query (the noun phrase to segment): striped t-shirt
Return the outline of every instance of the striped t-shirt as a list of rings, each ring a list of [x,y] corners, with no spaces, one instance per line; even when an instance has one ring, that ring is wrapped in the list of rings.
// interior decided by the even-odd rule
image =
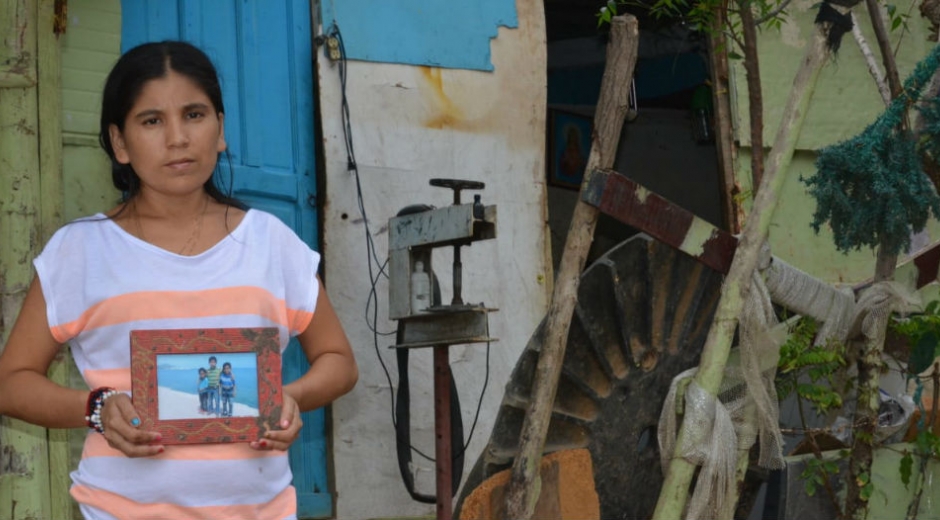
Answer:
[[[52,333],[59,342],[70,344],[76,364],[90,388],[109,386],[127,392],[131,390],[129,332],[135,329],[160,329],[278,327],[282,352],[291,338],[305,329],[312,317],[319,290],[316,274],[320,257],[276,217],[258,210],[249,210],[240,224],[212,248],[196,256],[179,256],[138,239],[103,215],[78,220],[58,230],[34,262],[47,305],[47,314]],[[89,430],[78,469],[72,473],[72,494],[87,519],[140,518],[249,518],[288,519],[296,517],[296,498],[286,452],[252,450],[246,443],[169,446],[158,456],[132,459],[109,447],[103,436]]]

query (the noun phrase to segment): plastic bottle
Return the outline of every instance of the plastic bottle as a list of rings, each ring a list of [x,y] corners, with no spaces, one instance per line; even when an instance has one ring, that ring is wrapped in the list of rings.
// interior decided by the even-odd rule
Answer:
[[[430,278],[428,273],[424,269],[424,265],[422,261],[416,261],[414,271],[411,275],[411,311],[412,315],[424,313],[430,305]]]

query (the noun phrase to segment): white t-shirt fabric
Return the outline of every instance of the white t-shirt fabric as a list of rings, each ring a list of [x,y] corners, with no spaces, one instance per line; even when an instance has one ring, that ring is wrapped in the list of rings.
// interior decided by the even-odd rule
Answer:
[[[130,393],[130,331],[140,329],[171,329],[277,327],[282,353],[291,338],[306,329],[313,315],[320,287],[316,276],[321,258],[288,227],[270,213],[251,209],[228,235],[205,252],[194,256],[180,256],[134,237],[102,213],[75,221],[58,230],[34,262],[41,285],[52,335],[61,343],[68,343],[77,366],[90,389],[105,386]],[[79,467],[72,473],[72,494],[87,519],[136,518],[296,518],[296,497],[286,452],[252,450],[246,443],[166,446],[165,452],[153,457],[129,458],[109,447],[103,436],[89,429]]]

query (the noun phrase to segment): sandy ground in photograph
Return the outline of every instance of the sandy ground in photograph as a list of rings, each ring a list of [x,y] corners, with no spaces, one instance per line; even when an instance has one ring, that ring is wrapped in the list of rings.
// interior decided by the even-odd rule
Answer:
[[[200,413],[198,395],[187,393],[160,386],[158,392],[159,406],[158,410],[159,420],[183,419],[203,419],[215,417],[217,415]],[[258,409],[241,403],[233,402],[233,417],[255,417],[259,415]]]

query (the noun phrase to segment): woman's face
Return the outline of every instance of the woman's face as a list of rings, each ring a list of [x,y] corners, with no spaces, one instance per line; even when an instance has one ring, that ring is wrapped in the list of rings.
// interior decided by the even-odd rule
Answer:
[[[126,117],[123,132],[112,124],[109,131],[116,158],[121,164],[130,164],[141,180],[141,191],[151,190],[167,196],[183,196],[201,190],[212,174],[217,162],[218,154],[226,149],[224,134],[224,114],[217,114],[209,98],[198,85],[187,77],[170,70],[166,76],[148,81]]]

